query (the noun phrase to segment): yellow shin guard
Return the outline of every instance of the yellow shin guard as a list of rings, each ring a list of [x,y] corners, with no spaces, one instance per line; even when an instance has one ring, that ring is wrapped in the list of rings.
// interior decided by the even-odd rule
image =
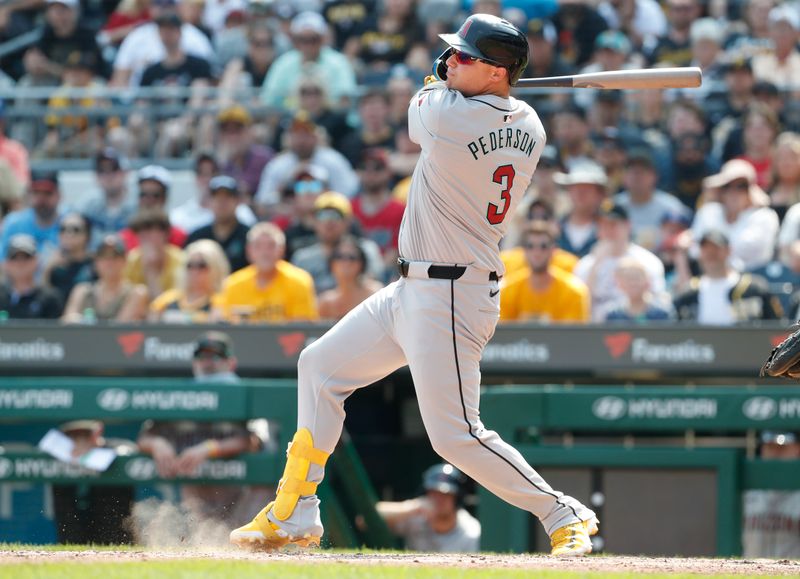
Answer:
[[[283,475],[279,483],[276,499],[272,508],[272,513],[277,520],[284,521],[290,517],[300,497],[315,494],[318,485],[307,480],[310,467],[312,463],[323,468],[330,454],[314,448],[311,432],[304,428],[297,431],[287,451],[287,461]]]

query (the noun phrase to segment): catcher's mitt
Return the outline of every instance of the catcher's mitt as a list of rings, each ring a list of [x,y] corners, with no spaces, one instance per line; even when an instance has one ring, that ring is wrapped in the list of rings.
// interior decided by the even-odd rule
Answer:
[[[800,379],[800,321],[790,328],[793,332],[772,350],[768,358],[761,368],[759,376],[786,377]]]

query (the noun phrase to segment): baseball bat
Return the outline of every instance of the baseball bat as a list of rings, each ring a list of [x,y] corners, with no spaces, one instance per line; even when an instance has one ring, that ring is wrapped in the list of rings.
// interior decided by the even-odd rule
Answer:
[[[578,74],[567,76],[532,78],[523,78],[518,80],[516,87],[530,88],[549,87],[610,89],[645,89],[690,88],[699,87],[702,82],[702,74],[700,69],[696,67],[677,67],[671,68],[637,69]]]

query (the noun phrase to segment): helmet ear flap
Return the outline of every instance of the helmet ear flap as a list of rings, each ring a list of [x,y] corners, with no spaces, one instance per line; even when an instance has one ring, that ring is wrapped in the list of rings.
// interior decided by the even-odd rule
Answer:
[[[433,63],[432,72],[439,80],[447,80],[447,68],[446,61],[456,50],[449,46]]]

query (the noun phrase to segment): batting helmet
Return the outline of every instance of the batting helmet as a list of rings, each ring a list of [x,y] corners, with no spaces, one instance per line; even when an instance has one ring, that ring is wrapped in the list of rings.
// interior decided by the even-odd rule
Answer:
[[[512,86],[517,82],[528,63],[529,46],[525,34],[505,19],[486,14],[475,14],[466,19],[456,34],[443,34],[439,35],[450,47],[474,57],[507,69],[509,73],[509,81]],[[443,54],[442,61],[447,59]]]
[[[463,476],[459,470],[453,466],[445,463],[446,464],[437,464],[430,467],[423,473],[423,488],[427,491],[436,491],[449,494],[454,494],[459,495],[461,491],[461,487]]]

